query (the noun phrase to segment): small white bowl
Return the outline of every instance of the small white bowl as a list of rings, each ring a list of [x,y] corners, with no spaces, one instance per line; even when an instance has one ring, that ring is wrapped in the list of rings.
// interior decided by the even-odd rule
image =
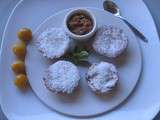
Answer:
[[[72,38],[79,41],[85,41],[92,37],[95,33],[97,29],[97,24],[96,19],[92,12],[87,9],[83,8],[77,8],[75,9],[74,9],[70,11],[69,12],[65,17],[64,22],[64,28],[67,34]],[[84,35],[79,35],[75,34],[69,30],[67,23],[68,25],[68,21],[72,15],[73,17],[74,14],[78,14],[76,13],[83,13],[90,17],[93,23],[93,27],[91,31],[88,33]]]

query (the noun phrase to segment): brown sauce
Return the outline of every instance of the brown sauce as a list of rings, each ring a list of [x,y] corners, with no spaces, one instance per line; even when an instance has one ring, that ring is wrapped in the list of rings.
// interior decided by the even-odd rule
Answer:
[[[91,18],[87,15],[83,13],[77,13],[73,15],[72,15],[68,21],[67,25],[68,25],[69,30],[73,33],[77,35],[84,35],[88,33],[92,30],[93,26],[93,22]]]

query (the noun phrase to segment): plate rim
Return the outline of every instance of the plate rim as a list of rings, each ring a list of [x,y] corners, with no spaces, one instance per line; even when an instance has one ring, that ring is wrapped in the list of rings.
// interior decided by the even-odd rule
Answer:
[[[157,33],[155,33],[158,39],[159,39],[158,41],[160,44],[160,36],[158,35],[158,31],[157,26],[154,19],[152,14],[151,13],[150,9],[149,8],[144,1],[145,0],[141,0],[144,5],[148,11],[148,13],[149,13],[155,28],[156,32]],[[150,118],[153,119],[160,113],[160,103],[157,111],[156,113],[155,111],[155,115],[154,113],[153,117]]]

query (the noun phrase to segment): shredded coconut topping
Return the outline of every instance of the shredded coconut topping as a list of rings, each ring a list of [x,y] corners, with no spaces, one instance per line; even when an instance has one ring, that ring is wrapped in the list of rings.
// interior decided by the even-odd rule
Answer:
[[[102,55],[109,57],[116,57],[122,53],[125,49],[126,48],[128,43],[128,39],[126,35],[124,33],[122,29],[116,27],[110,26],[103,26],[101,27],[100,27],[94,39],[95,39],[93,45],[93,49],[94,47],[95,51]]]
[[[90,67],[87,75],[87,79],[89,87],[95,92],[106,93],[111,90],[112,90],[112,89],[116,84],[118,80],[119,79],[117,70],[115,66],[113,64],[105,62],[101,62],[98,64],[94,64]]]
[[[55,63],[48,68],[45,74],[44,79],[45,84],[47,88],[53,92],[59,93],[62,92],[60,93],[65,93],[69,94],[73,92],[73,91],[78,85],[80,79],[79,72],[76,66],[70,62],[64,61],[59,61]]]
[[[53,59],[54,58],[58,58],[65,54],[65,53],[69,47],[70,40],[69,36],[65,34],[64,30],[61,28],[51,28],[46,30],[38,37],[38,38],[36,42],[37,42],[38,49],[42,52],[45,57]]]

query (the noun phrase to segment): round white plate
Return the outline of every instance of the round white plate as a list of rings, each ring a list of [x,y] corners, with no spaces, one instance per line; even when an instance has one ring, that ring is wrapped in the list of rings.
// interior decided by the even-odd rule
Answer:
[[[42,32],[49,28],[56,27],[63,27],[62,24],[65,16],[69,10],[64,10],[59,12],[48,18],[39,26],[34,35],[33,34],[34,38],[28,46],[26,60],[26,65],[27,73],[31,87],[36,94],[46,105],[55,110],[62,113],[73,116],[78,116],[82,117],[87,116],[91,116],[104,113],[112,109],[118,105],[128,97],[133,90],[139,78],[141,70],[142,65],[142,61],[141,52],[136,37],[124,22],[118,18],[107,12],[100,10],[92,8],[88,8],[95,16],[97,20],[98,27],[105,25],[110,25],[118,27],[124,30],[124,33],[128,36],[129,42],[128,48],[125,53],[114,61],[109,60],[114,63],[118,67],[120,79],[117,90],[113,91],[110,95],[106,96],[98,96],[93,93],[88,87],[85,79],[85,75],[87,71],[88,67],[86,65],[85,67],[79,66],[80,73],[82,78],[80,82],[80,89],[74,94],[70,96],[62,96],[54,94],[47,89],[44,84],[43,79],[44,72],[52,62],[43,57],[41,53],[37,49],[35,43],[36,40]],[[94,53],[90,55],[89,60],[92,63],[96,63],[101,61],[110,61]]]
[[[57,113],[47,107],[36,97],[32,90],[28,89],[26,92],[22,92],[14,86],[13,81],[15,77],[10,68],[10,64],[15,60],[15,58],[11,51],[11,46],[16,42],[17,38],[16,34],[19,29],[26,26],[30,28],[34,31],[38,26],[41,23],[49,16],[54,14],[61,10],[66,9],[72,7],[95,7],[103,10],[102,6],[103,0],[53,0],[21,0],[15,7],[10,16],[8,20],[4,31],[2,44],[0,64],[0,101],[1,107],[3,111],[9,120],[66,120],[83,120],[76,117],[71,117]],[[141,45],[143,58],[143,71],[139,82],[131,96],[122,104],[111,112],[104,114],[88,118],[83,118],[89,120],[115,120],[119,119],[124,120],[150,120],[154,118],[154,117],[160,109],[160,94],[156,91],[160,91],[160,87],[159,86],[160,82],[159,78],[160,78],[159,70],[160,62],[160,57],[157,53],[157,51],[160,51],[159,40],[156,28],[153,20],[146,6],[142,0],[115,0],[118,5],[122,11],[122,15],[141,31],[142,31],[149,41],[147,44],[142,42],[139,38],[137,38]]]

